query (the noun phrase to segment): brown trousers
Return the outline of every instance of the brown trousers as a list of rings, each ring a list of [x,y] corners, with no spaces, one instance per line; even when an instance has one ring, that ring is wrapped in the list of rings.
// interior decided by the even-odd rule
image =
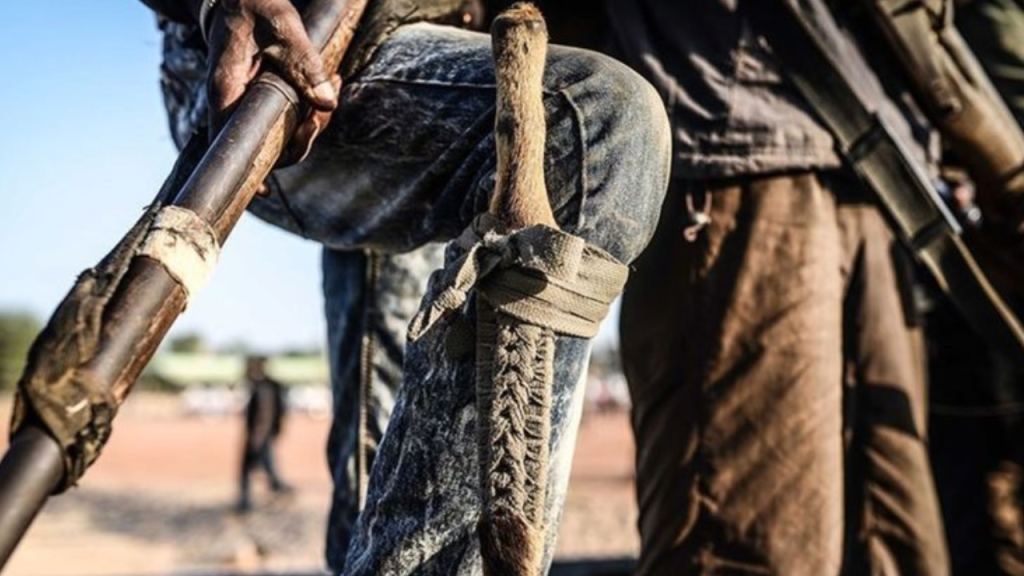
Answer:
[[[828,175],[836,185],[823,184],[824,177],[811,173],[714,183],[677,182],[665,205],[657,236],[639,261],[624,296],[621,323],[624,364],[633,399],[633,425],[637,443],[637,481],[642,549],[637,576],[670,576],[716,574],[777,574],[783,576],[828,576],[843,573],[945,575],[948,563],[925,447],[920,337],[908,328],[893,263],[893,238],[873,206],[852,196],[856,186]],[[710,193],[712,223],[691,243],[682,236],[686,191]],[[856,381],[844,399],[844,373]]]

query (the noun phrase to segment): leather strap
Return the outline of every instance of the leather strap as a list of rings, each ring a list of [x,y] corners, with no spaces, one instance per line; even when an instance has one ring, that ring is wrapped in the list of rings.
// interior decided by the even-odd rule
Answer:
[[[772,45],[790,78],[835,138],[840,155],[875,195],[895,232],[912,250],[975,329],[993,345],[1024,365],[1024,330],[1019,320],[991,284],[960,236],[961,228],[939,195],[925,168],[911,153],[903,140],[880,115],[859,97],[848,71],[841,66],[834,42],[830,42],[821,28],[805,18],[805,0],[773,0],[756,4],[754,23],[770,33]]]

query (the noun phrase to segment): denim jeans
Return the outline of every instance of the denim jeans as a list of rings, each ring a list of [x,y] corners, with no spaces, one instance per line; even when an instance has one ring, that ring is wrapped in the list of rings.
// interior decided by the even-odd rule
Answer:
[[[443,265],[443,245],[431,244],[409,253],[388,255],[370,251],[345,251],[324,249],[322,258],[323,280],[333,401],[333,416],[327,447],[327,459],[334,487],[326,540],[327,565],[334,571],[341,571],[359,511],[365,499],[369,471],[392,411],[401,383],[407,326],[417,310],[431,272]]]
[[[454,238],[487,204],[496,166],[493,134],[494,80],[488,36],[419,23],[396,30],[365,70],[345,86],[339,110],[304,164],[274,172],[269,181],[271,196],[257,199],[250,209],[264,220],[324,244],[324,287],[335,411],[327,453],[335,490],[328,532],[328,562],[333,573],[341,573],[349,540],[357,529],[348,574],[465,574],[479,571],[474,531],[477,509],[472,357],[448,358],[443,348],[445,328],[441,326],[407,353],[405,371],[408,389],[398,394],[405,325],[423,288],[425,270],[437,266],[437,248],[396,256],[428,243]],[[647,83],[621,65],[590,52],[552,46],[545,81],[548,122],[547,183],[559,225],[627,262],[636,257],[652,235],[667,184],[670,142],[663,106]],[[193,27],[162,22],[165,37],[162,81],[173,136],[182,144],[205,113],[205,53]],[[589,348],[587,341],[562,337],[557,344],[557,369],[551,441],[553,465],[547,515],[555,525],[560,512],[580,407],[580,388]],[[354,524],[362,494],[368,490],[360,472],[372,468],[367,511],[357,528]],[[390,439],[376,444],[391,414]],[[366,337],[377,340],[369,357],[364,356]],[[369,390],[365,389],[365,372],[371,372]]]
[[[369,249],[387,253],[405,252],[429,242],[451,240],[486,208],[496,167],[493,131],[495,87],[489,36],[418,23],[396,30],[377,52],[370,64],[344,87],[340,107],[305,163],[275,172],[270,181],[271,194],[254,202],[251,210],[265,220],[337,250]],[[475,529],[480,505],[477,487],[473,351],[457,356],[445,349],[450,326],[442,323],[406,349],[403,384],[370,472],[367,500],[348,551],[344,574],[478,574],[481,568]],[[638,76],[613,60],[581,50],[552,46],[544,81],[547,118],[546,178],[559,226],[627,263],[635,259],[652,235],[668,180],[670,143],[667,118],[657,94]],[[559,336],[556,341],[551,440],[552,469],[544,508],[549,528],[547,556],[549,563],[566,487],[590,345],[586,339]],[[446,257],[455,259],[459,248],[450,246]],[[438,290],[433,278],[427,294]]]

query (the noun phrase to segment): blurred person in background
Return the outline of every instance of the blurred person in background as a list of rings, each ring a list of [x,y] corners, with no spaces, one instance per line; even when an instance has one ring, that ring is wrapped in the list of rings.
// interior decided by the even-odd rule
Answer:
[[[251,394],[245,410],[245,435],[239,481],[239,495],[236,508],[239,513],[246,513],[252,510],[251,487],[251,475],[260,469],[266,476],[271,491],[277,494],[286,494],[292,492],[291,486],[284,482],[278,472],[274,455],[274,445],[282,430],[287,410],[286,390],[281,383],[269,377],[266,372],[267,358],[260,356],[251,356],[246,361],[246,380]]]

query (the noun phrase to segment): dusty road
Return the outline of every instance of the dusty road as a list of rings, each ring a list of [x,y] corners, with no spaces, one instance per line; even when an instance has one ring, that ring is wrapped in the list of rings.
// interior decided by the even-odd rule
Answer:
[[[242,519],[232,513],[242,421],[232,418],[205,419],[183,416],[175,398],[149,395],[133,396],[118,419],[113,438],[103,456],[79,488],[50,501],[3,574],[13,576],[139,576],[180,574],[313,573],[321,567],[322,540],[330,487],[323,453],[328,421],[304,416],[290,418],[278,449],[279,466],[286,478],[298,488],[296,496],[277,500],[257,490],[257,511]],[[636,513],[632,495],[632,441],[625,413],[587,414],[582,424],[558,553],[560,558],[631,556],[638,547],[635,531]],[[9,402],[0,400],[0,418],[7,421]]]

